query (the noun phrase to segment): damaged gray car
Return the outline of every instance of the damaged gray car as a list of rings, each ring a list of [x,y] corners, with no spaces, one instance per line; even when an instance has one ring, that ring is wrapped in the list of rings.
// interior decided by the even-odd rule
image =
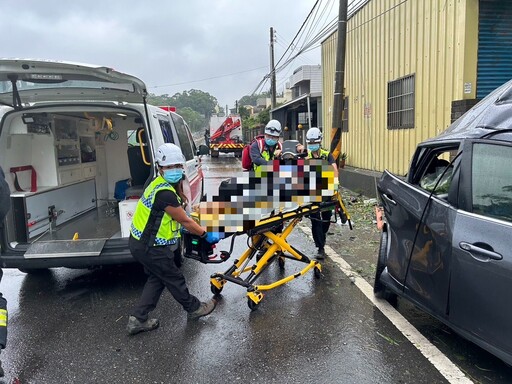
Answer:
[[[377,296],[388,298],[403,297],[441,321],[466,338],[508,363],[512,364],[512,115],[512,80],[489,95],[454,123],[443,133],[418,145],[406,177],[402,179],[385,170],[378,184],[378,191],[385,218],[379,251],[374,289]]]

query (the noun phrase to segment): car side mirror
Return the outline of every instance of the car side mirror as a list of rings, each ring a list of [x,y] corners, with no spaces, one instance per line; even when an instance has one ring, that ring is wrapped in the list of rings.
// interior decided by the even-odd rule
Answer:
[[[208,155],[209,153],[209,148],[205,145],[201,144],[198,149],[197,151],[197,155]]]

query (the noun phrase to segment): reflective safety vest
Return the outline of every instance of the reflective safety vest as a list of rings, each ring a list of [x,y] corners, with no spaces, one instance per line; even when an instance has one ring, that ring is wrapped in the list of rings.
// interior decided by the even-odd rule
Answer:
[[[153,206],[156,194],[160,191],[168,190],[176,194],[178,200],[181,204],[181,200],[172,185],[165,181],[162,176],[158,176],[146,189],[137,204],[134,214],[130,232],[133,237],[150,246],[162,246],[176,244],[177,240],[180,236],[180,231],[181,225],[168,214],[164,211],[154,211]]]
[[[270,153],[267,149],[267,147],[265,143],[263,141],[263,150],[261,153],[262,158],[266,160],[267,162],[269,161],[274,159],[272,158],[271,160],[271,157]],[[261,174],[261,166],[257,165],[253,163],[254,169],[260,176]],[[282,150],[282,146],[281,142],[278,142],[275,147],[274,151],[278,149]]]
[[[329,157],[330,152],[322,148],[320,148],[319,151],[319,159],[328,160],[328,155]],[[309,159],[315,158],[312,156],[312,152],[308,150],[308,154],[306,158]]]

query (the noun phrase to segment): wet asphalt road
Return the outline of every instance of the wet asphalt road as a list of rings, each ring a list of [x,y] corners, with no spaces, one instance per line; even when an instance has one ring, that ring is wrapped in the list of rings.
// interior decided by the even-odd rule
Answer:
[[[3,362],[9,377],[19,377],[22,383],[178,383],[277,382],[326,383],[444,383],[443,378],[397,330],[370,304],[356,287],[333,265],[327,261],[322,279],[316,280],[311,273],[284,286],[268,292],[257,310],[252,313],[248,307],[244,289],[236,285],[226,285],[217,309],[208,317],[195,322],[186,321],[185,313],[169,294],[164,294],[158,307],[153,314],[161,320],[160,329],[132,337],[125,335],[127,313],[140,293],[145,280],[139,268],[113,268],[94,271],[55,270],[38,276],[26,276],[20,272],[9,271],[8,281],[19,286],[19,302],[12,300],[9,343]],[[209,274],[226,265],[204,266],[190,259],[184,267],[190,290],[202,298],[209,296]],[[274,281],[282,275],[277,265],[273,265],[260,281]],[[288,261],[285,272],[294,270]],[[311,242],[303,245],[313,250]],[[7,296],[12,297],[12,291],[8,289]]]
[[[164,293],[153,315],[160,319],[161,327],[155,331],[130,337],[124,332],[128,313],[141,291],[146,278],[137,265],[90,270],[53,269],[38,275],[26,275],[16,270],[5,270],[1,290],[9,301],[9,347],[0,355],[6,373],[5,384],[17,377],[23,383],[226,383],[230,382],[283,383],[446,383],[445,379],[340,270],[331,260],[327,259],[323,263],[323,276],[317,280],[311,271],[285,285],[267,292],[257,310],[252,312],[248,307],[245,288],[228,282],[223,290],[217,309],[208,317],[195,321],[187,321],[186,314],[168,293]],[[206,265],[187,259],[183,268],[191,292],[203,299],[210,297],[209,277],[211,273],[225,271],[232,263],[232,259],[222,264]],[[209,186],[217,185],[224,177],[232,176],[233,164],[240,160],[230,159],[215,163],[205,162]],[[274,264],[260,277],[259,283],[270,283],[299,270],[303,265],[287,260],[284,271]],[[313,241],[299,230],[294,230],[289,241],[308,255],[315,251]],[[237,241],[233,258],[245,249],[245,240],[241,236]],[[228,249],[228,241],[222,241],[217,248]]]

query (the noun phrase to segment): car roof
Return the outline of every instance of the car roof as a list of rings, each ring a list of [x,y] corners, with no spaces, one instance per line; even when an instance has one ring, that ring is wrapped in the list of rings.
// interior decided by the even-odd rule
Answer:
[[[477,138],[482,137],[490,133],[502,130],[509,130],[512,126],[512,79],[492,92],[453,123],[441,134],[425,141],[421,144],[431,143],[439,141],[455,141],[467,138]]]

